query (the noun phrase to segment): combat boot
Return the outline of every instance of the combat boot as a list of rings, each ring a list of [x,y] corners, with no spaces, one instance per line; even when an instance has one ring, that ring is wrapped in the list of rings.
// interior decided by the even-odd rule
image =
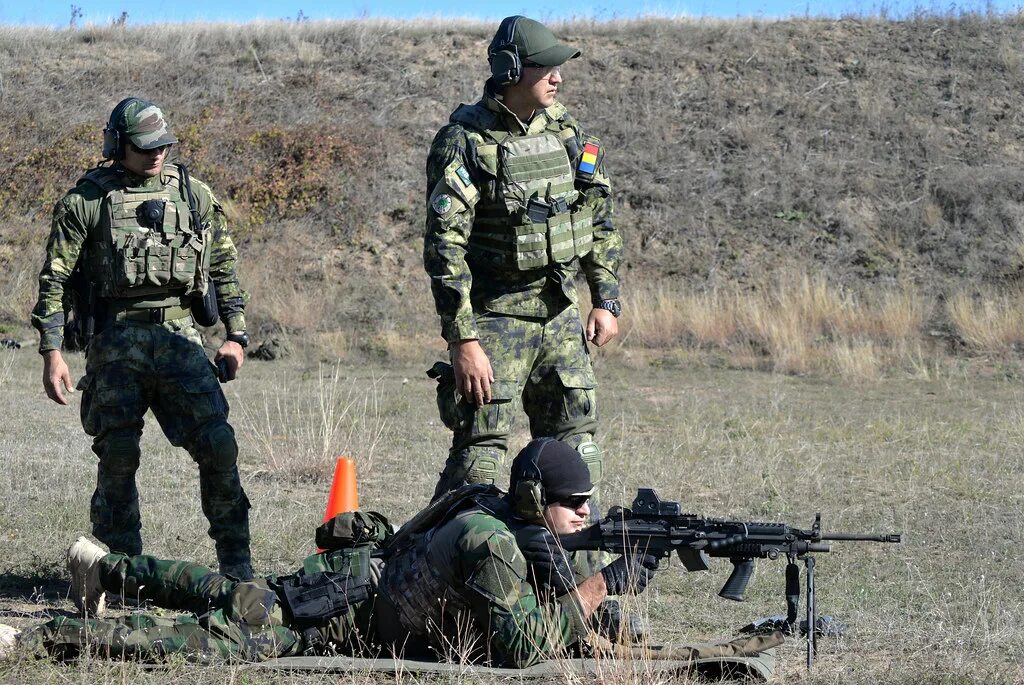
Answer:
[[[21,631],[11,626],[4,624],[0,624],[0,660],[4,659],[12,653],[17,643],[17,638]]]
[[[100,560],[108,553],[84,536],[77,539],[69,549],[67,556],[67,567],[72,579],[71,588],[72,600],[84,617],[98,617],[105,611],[106,595],[100,581]]]

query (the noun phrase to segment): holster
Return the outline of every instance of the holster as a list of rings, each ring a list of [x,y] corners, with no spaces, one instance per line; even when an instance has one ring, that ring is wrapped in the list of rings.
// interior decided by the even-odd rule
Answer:
[[[300,628],[316,627],[337,616],[343,615],[355,606],[369,599],[371,592],[370,580],[366,577],[356,577],[346,574],[331,572],[318,572],[318,573],[287,576],[279,579],[278,594],[282,603]]]

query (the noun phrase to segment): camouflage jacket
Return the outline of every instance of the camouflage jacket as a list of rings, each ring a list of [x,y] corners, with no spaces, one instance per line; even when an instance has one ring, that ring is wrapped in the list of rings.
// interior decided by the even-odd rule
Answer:
[[[424,611],[412,621],[423,626],[424,636],[442,658],[485,662],[497,666],[524,668],[549,658],[563,656],[588,633],[587,623],[575,593],[569,593],[555,600],[541,601],[527,578],[527,563],[502,515],[491,511],[486,504],[461,512],[388,560],[381,582],[381,591],[393,604],[409,606],[421,602]],[[415,634],[419,632],[403,618],[403,624]]]
[[[49,238],[39,279],[39,296],[31,315],[31,323],[40,333],[40,352],[61,348],[63,342],[65,285],[79,260],[82,250],[100,239],[96,235],[100,222],[104,193],[94,182],[82,180],[54,206]],[[237,251],[229,234],[223,210],[210,188],[199,180],[192,178],[192,187],[198,201],[201,220],[210,224],[213,240],[210,264],[210,275],[217,288],[217,297],[220,314],[229,332],[244,331],[246,295],[240,286],[237,274]],[[165,184],[162,176],[142,179],[117,166],[124,175],[124,187],[155,188]]]
[[[576,301],[574,278],[581,269],[588,283],[593,301],[619,298],[618,270],[623,257],[622,238],[612,223],[613,205],[602,155],[590,182],[576,181],[576,189],[583,194],[593,213],[593,250],[567,264],[557,264],[525,271],[502,269],[473,258],[468,249],[475,218],[473,208],[455,198],[455,207],[441,215],[431,205],[430,198],[449,165],[457,160],[466,168],[469,181],[484,199],[495,194],[495,184],[481,168],[475,150],[484,141],[481,133],[454,120],[438,131],[432,144],[426,165],[427,187],[427,213],[424,247],[424,267],[430,278],[436,308],[441,320],[443,337],[449,342],[479,338],[474,317],[484,311],[521,316],[549,318]],[[475,106],[493,112],[495,124],[513,136],[533,135],[547,131],[559,133],[571,128],[577,141],[589,140],[577,122],[559,102],[537,113],[525,124],[492,95],[486,93]],[[573,169],[578,170],[584,147],[579,144],[567,149]]]

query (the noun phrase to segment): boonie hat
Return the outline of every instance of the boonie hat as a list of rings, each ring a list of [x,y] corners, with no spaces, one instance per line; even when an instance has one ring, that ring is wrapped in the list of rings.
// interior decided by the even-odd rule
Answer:
[[[523,16],[506,18],[492,40],[487,52],[489,56],[502,47],[511,43],[518,48],[519,56],[523,61],[542,66],[559,66],[571,59],[581,56],[581,51],[558,41],[550,29],[538,22]],[[515,19],[510,42],[504,28],[505,22]]]

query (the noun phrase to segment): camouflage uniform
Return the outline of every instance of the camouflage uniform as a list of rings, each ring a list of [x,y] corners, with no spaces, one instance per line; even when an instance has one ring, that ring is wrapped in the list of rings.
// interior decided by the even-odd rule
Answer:
[[[64,334],[66,285],[77,264],[99,294],[97,332],[88,346],[86,372],[77,387],[82,390],[81,419],[86,433],[94,437],[93,450],[99,459],[97,485],[91,504],[92,533],[114,551],[140,555],[142,548],[140,511],[135,479],[141,455],[140,444],[144,413],[151,408],[170,443],[186,448],[199,467],[202,508],[210,523],[209,533],[215,541],[221,568],[246,568],[249,563],[248,501],[240,483],[235,435],[227,421],[228,406],[189,313],[190,301],[205,289],[205,272],[196,253],[205,255],[222,319],[229,333],[245,331],[245,298],[236,274],[237,255],[220,205],[208,186],[193,178],[192,185],[203,227],[193,227],[178,167],[167,163],[157,177],[138,177],[117,163],[91,170],[55,206],[32,322],[41,333],[40,353],[61,349]],[[165,207],[163,225],[154,230],[144,228],[133,212],[145,199],[162,199]],[[206,245],[203,251],[186,249],[198,244]]]
[[[542,601],[528,580],[527,561],[517,545],[514,529],[527,524],[514,516],[510,506],[495,488],[476,485],[451,494],[436,510],[440,515],[421,526],[409,521],[409,534],[386,550],[389,556],[376,584],[370,567],[356,564],[357,555],[369,547],[341,549],[307,557],[297,575],[331,571],[348,575],[369,574],[377,597],[352,606],[350,611],[315,626],[330,650],[362,655],[401,653],[407,656],[487,663],[496,666],[525,667],[576,649],[590,630],[575,592]],[[87,650],[101,656],[154,661],[174,652],[198,659],[238,659],[255,661],[304,653],[309,647],[308,630],[294,622],[277,597],[281,579],[271,576],[262,581],[236,582],[195,563],[111,554],[100,559],[100,583],[106,591],[153,602],[168,609],[192,612],[179,618],[140,613],[116,620],[56,618],[29,631],[19,640],[26,648],[69,659]]]
[[[275,589],[279,580],[273,576],[252,582],[237,582],[203,566],[187,562],[162,560],[147,556],[108,555],[100,561],[102,586],[108,591],[143,600],[149,600],[164,608],[191,613],[178,616],[137,613],[115,619],[55,618],[25,633],[20,640],[27,649],[71,659],[85,652],[108,658],[156,661],[178,652],[193,660],[230,660],[259,661],[279,656],[303,654],[309,646],[303,630],[294,624],[279,602]],[[369,626],[372,604],[368,602],[347,613],[327,621],[320,627],[323,637],[332,644],[353,651],[363,642],[361,627]],[[350,563],[345,552],[334,551],[307,557],[299,574],[344,570]]]
[[[404,635],[424,641],[431,651],[442,659],[483,662],[489,665],[524,668],[549,658],[566,655],[588,633],[587,622],[575,592],[543,603],[527,579],[527,564],[510,526],[514,518],[506,501],[493,495],[477,499],[477,504],[423,532],[409,536],[388,561],[380,580],[376,622],[381,641],[414,652],[404,641]]]
[[[492,402],[479,408],[459,398],[452,412],[454,440],[434,497],[465,482],[493,482],[507,449],[516,399],[521,399],[534,437],[551,436],[580,448],[597,484],[601,479],[601,455],[593,439],[597,423],[594,376],[578,309],[575,277],[582,270],[595,302],[619,298],[617,271],[623,256],[621,236],[612,225],[613,208],[600,140],[586,134],[560,102],[539,111],[525,125],[496,98],[489,85],[478,104],[459,107],[434,139],[427,162],[427,212],[424,259],[446,342],[478,339],[493,368]],[[530,200],[561,208],[543,216],[526,217]],[[529,164],[513,167],[526,150],[534,156]],[[583,164],[585,150],[592,156]]]

